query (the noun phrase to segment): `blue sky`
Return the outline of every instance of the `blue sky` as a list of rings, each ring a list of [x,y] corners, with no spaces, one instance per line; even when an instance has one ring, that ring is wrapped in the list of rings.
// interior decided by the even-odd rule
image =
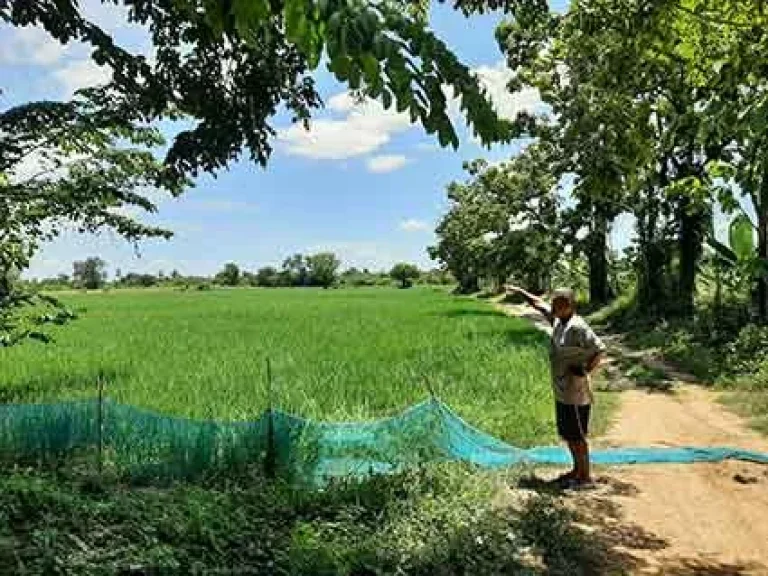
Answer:
[[[376,103],[359,106],[347,96],[345,89],[322,70],[316,76],[327,108],[316,115],[311,133],[280,118],[275,119],[278,135],[272,160],[265,170],[243,159],[215,177],[201,175],[193,189],[179,199],[158,198],[159,213],[143,219],[169,227],[177,234],[171,241],[148,241],[141,244],[139,257],[132,246],[108,233],[96,236],[67,233],[38,252],[27,275],[39,277],[71,272],[71,261],[96,254],[108,261],[111,270],[156,272],[176,269],[187,274],[211,274],[231,260],[248,269],[278,263],[290,253],[334,250],[347,266],[384,268],[401,259],[431,266],[424,248],[434,242],[433,227],[445,208],[445,187],[451,180],[463,177],[462,162],[482,156],[492,161],[508,158],[520,149],[520,144],[483,149],[461,128],[460,150],[442,149],[422,129]],[[63,99],[80,87],[105,81],[110,72],[91,63],[85,46],[61,47],[40,30],[0,27],[0,73],[3,79],[2,109],[32,99]],[[501,114],[508,116],[538,106],[538,95],[533,91],[511,96],[504,88],[509,76],[492,34],[501,16],[488,14],[468,20],[441,3],[432,9],[431,25],[460,56],[480,74]],[[151,52],[144,30],[128,25],[120,9],[89,0],[82,3],[87,14],[113,33],[118,43],[135,50]],[[629,230],[624,223],[614,235],[614,243],[625,244]]]

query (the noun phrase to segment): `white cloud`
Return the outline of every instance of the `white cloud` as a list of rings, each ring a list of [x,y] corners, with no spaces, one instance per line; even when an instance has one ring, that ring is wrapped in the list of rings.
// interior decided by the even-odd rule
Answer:
[[[71,61],[53,73],[54,78],[60,83],[64,90],[64,98],[70,98],[76,90],[83,88],[104,84],[110,81],[112,77],[112,72],[110,68],[105,66],[99,66],[89,59]]]
[[[538,89],[527,88],[515,93],[510,92],[508,85],[515,75],[507,66],[505,62],[502,60],[492,65],[481,65],[472,70],[478,79],[480,84],[486,91],[487,95],[498,115],[503,118],[511,120],[515,119],[518,113],[523,111],[534,112],[543,105]],[[451,87],[445,85],[444,90],[448,100],[449,114],[454,121],[458,121],[462,116],[459,101]]]
[[[393,135],[406,130],[411,126],[410,117],[406,114],[397,112],[392,109],[386,110],[380,102],[370,99],[359,100],[347,91],[332,96],[328,101],[327,108],[335,117],[318,118],[311,122],[310,130],[305,130],[302,124],[296,124],[278,131],[278,140],[288,154],[327,160],[339,160],[374,152],[390,141]],[[537,89],[526,89],[514,94],[509,92],[507,85],[514,75],[503,60],[495,64],[479,66],[473,70],[501,117],[512,119],[522,110],[533,112],[543,104]],[[457,124],[461,123],[459,100],[453,97],[452,89],[445,87],[448,100],[448,113]]]
[[[430,230],[430,225],[426,221],[410,218],[412,219],[406,219],[400,222],[399,227],[401,230],[409,232],[421,232]]]
[[[473,70],[486,90],[498,114],[503,118],[514,119],[520,111],[534,112],[542,103],[538,89],[527,88],[517,93],[511,93],[507,87],[514,74],[506,65],[503,60],[492,66],[483,65]]]
[[[327,107],[329,109],[338,112],[349,112],[357,106],[365,105],[366,101],[365,99],[359,99],[348,92],[343,92],[333,96],[328,100]]]
[[[49,66],[58,62],[68,48],[54,39],[42,28],[31,26],[27,27],[10,29],[5,28],[6,33],[11,39],[4,39],[0,45],[0,64],[19,65],[30,65]]]
[[[324,160],[339,160],[371,153],[390,141],[392,135],[407,130],[411,125],[408,115],[385,109],[381,103],[370,98],[360,103],[349,93],[339,93],[328,100],[328,107],[331,111],[345,115],[340,119],[325,118],[312,121],[309,130],[305,130],[302,124],[295,124],[278,132],[278,140],[289,154]]]
[[[403,167],[408,163],[408,159],[403,155],[380,155],[369,158],[366,163],[368,170],[374,173],[385,173],[393,171]]]
[[[66,174],[68,165],[86,157],[81,154],[75,154],[67,155],[56,149],[46,148],[33,151],[26,156],[17,164],[13,168],[10,172],[10,182],[18,184],[34,178],[57,179],[62,177]]]

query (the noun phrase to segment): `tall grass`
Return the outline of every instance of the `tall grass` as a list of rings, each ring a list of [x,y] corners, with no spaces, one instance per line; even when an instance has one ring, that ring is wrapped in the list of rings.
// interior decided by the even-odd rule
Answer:
[[[360,420],[390,415],[427,397],[429,387],[470,422],[521,446],[553,439],[545,337],[521,321],[496,313],[485,304],[469,299],[458,299],[430,289],[284,290],[244,290],[186,291],[118,291],[60,296],[66,303],[80,311],[80,320],[57,330],[54,345],[30,343],[0,352],[0,399],[6,402],[44,401],[95,396],[97,379],[104,378],[108,395],[116,400],[172,414],[197,418],[242,419],[257,417],[268,405],[265,367],[267,357],[272,363],[274,402],[279,408],[313,418],[328,420]]]

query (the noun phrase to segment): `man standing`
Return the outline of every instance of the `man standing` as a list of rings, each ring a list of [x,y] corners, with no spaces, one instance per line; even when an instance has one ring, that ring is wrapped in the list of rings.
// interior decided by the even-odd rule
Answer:
[[[560,436],[567,443],[574,462],[574,469],[556,479],[562,486],[568,488],[586,487],[592,484],[587,437],[593,396],[590,384],[590,376],[600,363],[607,348],[582,317],[576,314],[574,292],[569,289],[558,289],[553,293],[551,306],[538,297],[518,287],[510,286],[506,291],[522,295],[531,306],[545,316],[552,326],[550,353],[553,391],[555,396],[557,429]]]

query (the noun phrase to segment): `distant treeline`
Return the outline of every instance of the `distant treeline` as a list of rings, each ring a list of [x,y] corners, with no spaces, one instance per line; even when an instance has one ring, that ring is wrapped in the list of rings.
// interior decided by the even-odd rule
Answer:
[[[450,285],[456,282],[450,272],[439,269],[421,270],[416,266],[408,263],[398,263],[389,271],[372,271],[366,268],[351,267],[341,271],[341,262],[334,253],[325,252],[311,255],[295,254],[285,259],[281,267],[266,266],[253,271],[244,270],[234,262],[226,263],[219,272],[212,276],[185,275],[176,270],[168,272],[160,271],[156,274],[130,272],[124,273],[118,268],[113,278],[109,278],[107,272],[107,262],[97,257],[90,257],[82,261],[73,262],[73,275],[61,274],[55,277],[27,281],[34,287],[45,290],[123,288],[173,287],[184,289],[208,289],[214,286],[245,286],[271,288],[286,287],[364,287],[397,285],[405,289],[413,284]]]

